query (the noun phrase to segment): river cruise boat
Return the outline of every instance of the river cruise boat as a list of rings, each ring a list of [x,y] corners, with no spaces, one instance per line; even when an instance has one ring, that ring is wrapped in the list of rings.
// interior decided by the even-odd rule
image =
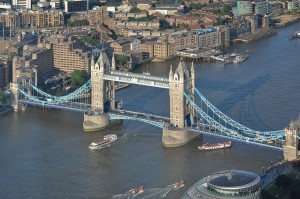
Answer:
[[[203,144],[202,146],[198,146],[198,149],[201,150],[214,150],[219,149],[230,148],[231,146],[231,141],[227,141],[229,142],[225,142],[214,144]]]
[[[176,190],[184,186],[184,180],[180,180],[180,181],[174,184],[173,188]]]
[[[140,186],[140,187],[133,189],[129,190],[128,192],[129,194],[133,194],[136,195],[141,193],[144,192],[144,186]]]
[[[116,141],[117,139],[117,135],[113,134],[107,134],[109,135],[105,135],[103,138],[91,143],[89,146],[90,149],[100,149],[110,144],[111,143]]]

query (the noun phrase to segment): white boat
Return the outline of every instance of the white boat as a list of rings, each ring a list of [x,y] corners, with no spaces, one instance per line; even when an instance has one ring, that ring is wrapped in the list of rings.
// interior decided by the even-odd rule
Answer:
[[[233,63],[240,63],[244,61],[246,58],[247,60],[247,56],[242,55],[238,55],[234,58]]]
[[[117,135],[113,134],[107,134],[109,135],[105,135],[103,138],[91,143],[89,146],[90,149],[100,149],[110,144],[111,143],[116,141],[117,139]]]
[[[143,72],[143,75],[147,75],[150,76],[150,73],[148,72]]]
[[[231,147],[231,141],[226,142],[214,144],[205,144],[201,146],[198,146],[198,149],[201,150],[213,150],[227,148]]]

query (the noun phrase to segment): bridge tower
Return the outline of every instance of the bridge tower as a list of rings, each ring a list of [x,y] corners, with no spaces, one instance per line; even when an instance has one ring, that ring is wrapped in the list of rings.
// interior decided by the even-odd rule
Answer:
[[[115,81],[110,81],[104,80],[104,74],[106,71],[115,70],[115,65],[114,54],[112,60],[111,64],[106,53],[103,50],[95,64],[94,56],[92,57],[91,66],[91,109],[87,110],[84,116],[83,129],[86,131],[94,131],[102,129],[109,126],[119,121],[110,121],[107,112],[115,109]]]
[[[284,160],[291,161],[299,158],[300,153],[299,150],[299,141],[297,137],[298,136],[300,135],[300,119],[296,120],[298,121],[291,121],[288,127],[286,128],[285,129],[285,135],[286,141],[283,147],[284,156]]]
[[[190,70],[184,62],[180,62],[177,68],[174,73],[172,66],[170,67],[169,78],[169,85],[170,107],[170,121],[171,125],[167,126],[163,129],[163,133],[162,142],[164,146],[169,147],[174,147],[183,145],[189,142],[197,136],[186,129],[193,124],[195,118],[195,114],[194,110],[190,104],[185,98],[184,93],[188,94],[194,100],[195,71],[193,62]]]

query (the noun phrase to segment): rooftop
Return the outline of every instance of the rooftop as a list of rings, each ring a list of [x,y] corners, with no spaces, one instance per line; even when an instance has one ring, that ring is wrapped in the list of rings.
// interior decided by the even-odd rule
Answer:
[[[235,170],[226,170],[228,171],[223,171],[216,173],[212,175],[207,178],[207,183],[213,186],[222,187],[237,187],[246,185],[251,183],[255,181],[255,180],[260,177],[256,174],[251,172]]]

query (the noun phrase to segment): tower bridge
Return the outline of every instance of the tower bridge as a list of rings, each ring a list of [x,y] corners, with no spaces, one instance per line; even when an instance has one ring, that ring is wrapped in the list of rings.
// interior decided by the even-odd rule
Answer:
[[[105,128],[115,124],[123,120],[133,120],[147,123],[163,129],[162,140],[163,145],[167,147],[174,147],[184,145],[200,135],[211,135],[261,146],[284,150],[284,156],[286,160],[290,160],[299,158],[299,154],[300,121],[291,122],[288,128],[283,130],[269,131],[260,131],[254,130],[241,124],[229,117],[208,101],[195,86],[195,72],[193,62],[189,68],[184,62],[180,62],[175,71],[171,65],[168,77],[162,77],[132,73],[128,72],[116,71],[116,65],[114,57],[110,61],[105,52],[102,52],[96,62],[93,57],[91,64],[91,79],[72,93],[62,96],[54,96],[40,89],[36,85],[36,78],[23,77],[14,75],[13,81],[11,84],[11,92],[12,90],[11,102],[16,111],[25,105],[39,106],[49,108],[83,112],[84,116],[83,129],[86,131],[93,131]],[[115,82],[122,82],[165,89],[169,89],[170,109],[170,118],[144,113],[127,110],[122,110],[115,101]]]

